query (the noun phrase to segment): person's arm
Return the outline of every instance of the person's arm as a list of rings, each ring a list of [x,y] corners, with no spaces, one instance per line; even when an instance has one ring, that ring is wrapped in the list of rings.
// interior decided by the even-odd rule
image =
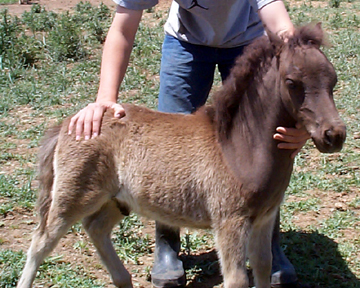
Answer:
[[[130,10],[117,5],[116,13],[108,33],[104,46],[101,65],[100,82],[96,102],[90,104],[73,116],[69,125],[69,134],[71,134],[75,128],[76,137],[77,141],[84,134],[85,139],[96,137],[100,132],[101,123],[104,112],[109,108],[113,108],[115,111],[114,116],[119,118],[124,116],[125,112],[122,106],[116,103],[117,101],[119,88],[125,74],[129,61],[135,37],[142,14],[142,10]]]
[[[266,27],[268,29],[273,33],[281,37],[281,38],[285,38],[292,35],[294,31],[294,27],[284,4],[282,1],[276,0],[264,6],[258,10],[258,14],[260,17],[263,23]]]
[[[293,35],[294,27],[286,10],[284,3],[281,1],[273,1],[259,9],[258,13],[264,25],[273,33],[277,35],[286,41],[286,38]],[[294,158],[299,152],[306,142],[310,137],[310,136],[307,132],[303,127],[298,126],[295,128],[277,127],[276,132],[273,136],[274,139],[282,142],[278,144],[278,149],[287,149],[296,150],[290,155]]]

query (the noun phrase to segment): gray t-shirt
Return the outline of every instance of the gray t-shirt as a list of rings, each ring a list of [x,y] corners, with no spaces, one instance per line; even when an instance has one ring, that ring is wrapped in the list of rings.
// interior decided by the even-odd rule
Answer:
[[[168,19],[164,28],[166,34],[173,36],[177,39],[195,44],[221,48],[230,48],[247,44],[256,38],[264,34],[263,26],[256,11],[275,0],[174,0],[171,6]],[[157,4],[159,0],[112,0],[117,4],[123,7],[134,10],[141,10],[151,8]]]

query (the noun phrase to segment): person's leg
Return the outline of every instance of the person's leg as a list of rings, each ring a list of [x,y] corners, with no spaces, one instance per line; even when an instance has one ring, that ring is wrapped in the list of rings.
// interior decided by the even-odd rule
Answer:
[[[241,55],[242,55],[245,46],[239,46],[239,47],[219,49],[218,56],[218,68],[221,75],[221,78],[223,82],[224,82],[230,73],[233,66],[237,57]]]
[[[185,285],[186,281],[185,273],[182,261],[178,257],[180,249],[180,230],[178,227],[174,227],[168,226],[156,221],[155,255],[153,267],[151,273],[151,279],[153,287],[181,287]]]
[[[215,62],[212,61],[212,52],[214,49],[182,42],[170,36],[166,36],[163,45],[160,75],[160,82],[159,103],[158,110],[162,112],[177,113],[191,113],[201,106],[205,103],[212,85],[215,67]],[[156,221],[156,231],[155,258],[153,268],[151,273],[152,283],[156,288],[169,287],[177,287],[184,286],[186,281],[184,268],[182,263],[178,256],[180,249],[180,228],[168,226]]]
[[[160,86],[158,110],[162,112],[179,113],[191,113],[201,106],[205,104],[213,82],[215,66],[215,56],[216,49],[210,47],[195,45],[181,41],[167,35],[165,38],[163,46],[160,73]]]
[[[272,270],[271,283],[272,287],[297,287],[296,284],[298,280],[296,272],[294,267],[284,253],[280,245],[280,212],[278,212],[274,227],[272,239],[272,253],[273,257],[272,264]]]

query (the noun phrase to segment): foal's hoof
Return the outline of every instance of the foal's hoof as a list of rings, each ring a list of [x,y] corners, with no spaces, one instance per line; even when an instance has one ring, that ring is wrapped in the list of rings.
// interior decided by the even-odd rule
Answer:
[[[185,272],[181,260],[177,259],[177,261],[171,261],[173,265],[168,265],[171,263],[160,263],[154,264],[151,274],[151,280],[153,287],[160,288],[176,288],[185,286],[186,281]]]

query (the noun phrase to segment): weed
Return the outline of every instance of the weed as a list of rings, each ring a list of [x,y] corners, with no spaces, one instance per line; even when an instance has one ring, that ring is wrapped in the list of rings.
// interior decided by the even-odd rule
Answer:
[[[18,17],[10,17],[6,9],[0,12],[0,70],[6,72],[11,83],[12,82],[19,77],[18,71],[25,67],[29,67],[35,63],[37,51],[38,51],[37,42],[33,39],[27,36],[21,29],[21,23]]]
[[[139,229],[143,226],[137,215],[133,214],[124,219],[119,225],[119,229],[114,229],[112,239],[116,247],[116,250],[119,255],[125,262],[129,260],[133,263],[139,263],[139,257],[145,254],[152,253],[150,246],[150,240],[148,235],[142,235]]]
[[[17,173],[13,176],[6,175],[0,174],[0,196],[9,200],[4,203],[0,202],[0,213],[4,214],[13,209],[14,205],[19,205],[25,208],[33,209],[35,200],[35,191],[32,187],[32,182],[35,172],[32,170],[28,170],[28,174],[24,171]],[[24,180],[20,179],[24,177]]]
[[[92,6],[89,2],[85,2],[81,2],[76,5],[74,19],[76,19],[76,22],[83,25],[83,30],[86,34],[85,39],[90,42],[95,41],[102,44],[105,40],[109,24],[109,20],[111,19],[111,14],[110,10],[107,6],[102,3],[97,7]]]
[[[44,7],[43,7],[38,4],[34,4],[31,8],[30,12],[24,12],[22,16],[22,21],[26,27],[29,27],[31,31],[35,34],[37,32],[45,31],[48,32],[52,30],[57,24],[58,19],[58,15],[56,13],[52,12],[47,12]]]
[[[6,288],[15,287],[21,272],[21,268],[25,261],[25,255],[22,251],[16,252],[9,250],[0,250],[0,288]]]
[[[80,240],[81,241],[77,241],[74,245],[73,248],[80,251],[81,254],[81,252],[86,251],[88,250],[87,243],[88,242],[84,241]]]
[[[330,0],[329,2],[329,6],[333,8],[339,8],[340,6],[341,0]]]
[[[72,21],[72,19],[68,12],[61,16],[56,26],[55,26],[50,30],[47,38],[46,47],[52,60],[56,62],[61,61],[68,59],[78,60],[84,58],[87,54],[86,50],[82,42],[84,41],[83,37],[80,30]]]
[[[196,232],[190,233],[185,229],[186,232],[184,234],[181,238],[181,249],[186,252],[189,256],[192,252],[202,250],[200,249],[205,249],[207,250],[212,248],[210,247],[214,247],[214,243],[212,234],[210,231],[199,233]]]
[[[13,4],[18,3],[18,0],[0,0],[0,5],[7,4]]]

